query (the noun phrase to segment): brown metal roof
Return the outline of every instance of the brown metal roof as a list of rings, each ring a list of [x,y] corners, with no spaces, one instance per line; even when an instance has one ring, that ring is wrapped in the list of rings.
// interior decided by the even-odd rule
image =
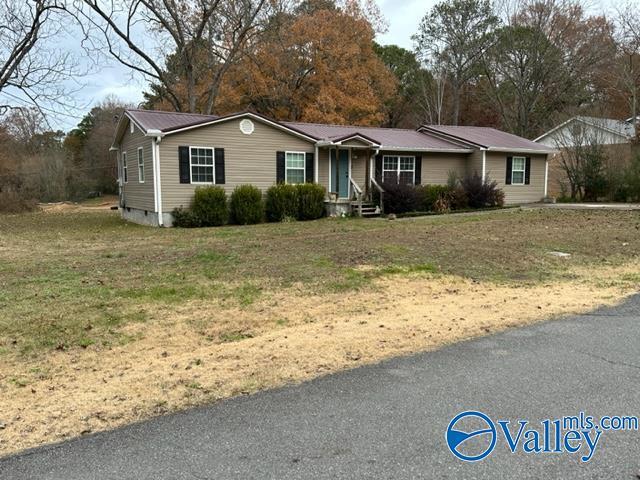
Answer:
[[[554,150],[519,136],[488,127],[458,126],[451,126],[447,125],[437,126],[426,125],[420,128],[425,132],[432,132],[444,134],[449,138],[455,139],[473,144],[483,148],[498,150],[522,150],[546,152],[551,152]]]
[[[286,125],[313,137],[328,141],[337,141],[358,134],[379,144],[383,149],[410,149],[444,151],[456,151],[467,152],[469,148],[447,140],[408,129],[350,126],[295,122],[280,122]]]
[[[130,109],[126,111],[136,123],[146,131],[151,130],[158,130],[162,132],[167,132],[173,130],[211,121],[220,117],[212,115],[207,115],[187,113]]]
[[[214,121],[222,121],[244,115],[254,115],[276,125],[319,141],[336,142],[358,135],[387,150],[399,149],[406,150],[469,152],[471,148],[483,148],[499,150],[525,150],[546,153],[554,150],[526,139],[488,127],[446,126],[421,126],[420,131],[405,129],[338,125],[297,122],[277,122],[259,114],[244,112],[224,116],[132,109],[125,112],[145,131],[156,130],[167,133],[183,128],[194,127]]]

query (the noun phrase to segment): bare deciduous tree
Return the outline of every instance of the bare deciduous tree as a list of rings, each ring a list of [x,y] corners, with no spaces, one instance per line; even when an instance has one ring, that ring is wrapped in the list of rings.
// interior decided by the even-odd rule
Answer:
[[[413,36],[418,54],[427,65],[446,72],[450,79],[453,106],[452,121],[456,125],[459,120],[462,89],[467,82],[476,75],[482,57],[492,43],[492,33],[499,23],[499,18],[494,14],[490,0],[452,0],[438,3],[422,20],[417,34]]]
[[[2,0],[0,4],[0,114],[6,113],[7,109],[35,107],[43,114],[56,106],[67,106],[71,92],[64,80],[73,74],[76,66],[70,54],[56,47],[55,39],[62,29],[61,17],[64,13],[64,5],[57,0],[42,0],[24,1]]]
[[[505,25],[497,34],[498,40],[485,59],[485,74],[488,80],[490,98],[497,109],[507,130],[531,138],[550,126],[546,123],[553,113],[582,105],[590,100],[594,90],[595,73],[615,56],[615,47],[612,37],[612,24],[604,17],[587,15],[578,0],[517,0],[503,3]]]
[[[622,57],[616,72],[617,85],[621,86],[628,98],[631,116],[636,132],[638,132],[638,94],[640,86],[640,39],[640,12],[635,4],[628,3],[627,6],[619,10],[617,18],[618,27],[618,44]]]
[[[115,0],[76,0],[75,7],[76,15],[98,32],[100,38],[95,38],[94,48],[106,47],[106,51],[120,63],[143,75],[146,79],[159,85],[163,93],[177,111],[195,112],[198,104],[197,81],[208,78],[204,113],[212,113],[223,77],[258,32],[260,22],[264,17],[269,3],[265,0]],[[186,92],[181,92],[182,85],[168,71],[164,62],[168,59],[176,63],[186,81]]]

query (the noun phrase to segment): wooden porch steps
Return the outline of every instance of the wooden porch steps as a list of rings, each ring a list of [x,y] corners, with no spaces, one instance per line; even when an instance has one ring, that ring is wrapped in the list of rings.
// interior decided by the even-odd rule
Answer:
[[[380,217],[381,213],[378,208],[374,203],[370,202],[362,202],[362,217],[367,218]],[[355,214],[358,214],[358,202],[351,202],[352,210]]]

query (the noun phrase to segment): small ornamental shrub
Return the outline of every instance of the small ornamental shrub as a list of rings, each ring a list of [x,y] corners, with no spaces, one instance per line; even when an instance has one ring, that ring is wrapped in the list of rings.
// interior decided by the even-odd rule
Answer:
[[[299,201],[298,188],[294,185],[280,183],[269,188],[266,193],[265,207],[267,220],[271,222],[280,222],[286,219],[293,218],[297,219],[299,212]]]
[[[195,193],[192,203],[191,208],[192,213],[199,219],[201,226],[205,227],[214,226],[218,226],[226,224],[228,220],[229,214],[226,195],[224,190],[220,187],[215,186],[197,187]]]
[[[256,187],[252,185],[240,185],[234,189],[230,197],[229,208],[231,222],[240,225],[256,224],[262,221],[264,213],[264,208],[262,196],[262,192]]]
[[[383,197],[385,213],[390,213],[397,214],[417,211],[420,207],[421,199],[418,191],[414,185],[405,185],[388,182],[381,185],[384,190],[384,199]]]
[[[464,189],[460,186],[457,186],[451,190],[447,194],[447,198],[449,206],[451,210],[463,210],[468,208],[469,204],[467,195]]]
[[[427,211],[435,211],[434,205],[438,199],[447,196],[451,189],[448,185],[425,185],[423,186],[415,186],[419,200],[418,210],[427,212]]]
[[[461,181],[461,186],[465,193],[468,201],[468,207],[473,208],[480,208],[504,206],[504,192],[497,187],[497,182],[484,180],[476,173],[472,175],[466,175]]]
[[[173,218],[173,226],[181,228],[196,228],[201,226],[200,220],[191,210],[185,209],[180,207],[173,210],[172,214]]]
[[[299,205],[299,209],[297,218],[300,220],[312,220],[320,218],[325,215],[325,189],[321,185],[310,183],[296,185],[298,195]]]

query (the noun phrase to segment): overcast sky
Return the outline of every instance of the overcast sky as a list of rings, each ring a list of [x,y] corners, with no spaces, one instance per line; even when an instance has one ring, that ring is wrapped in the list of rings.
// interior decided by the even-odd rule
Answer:
[[[147,84],[140,78],[132,79],[129,70],[114,62],[107,65],[101,66],[100,70],[92,74],[85,79],[87,86],[80,91],[77,99],[84,109],[78,113],[78,118],[68,116],[52,119],[58,127],[66,131],[74,127],[85,112],[109,95],[115,95],[122,100],[136,104],[142,101],[142,92]],[[378,37],[378,42],[382,44],[396,44],[408,49],[414,48],[410,37],[417,31],[418,24],[427,11],[435,4],[438,0],[377,0],[389,25],[388,32]],[[600,13],[605,10],[609,10],[616,0],[593,0],[591,10]],[[82,55],[82,50],[78,48],[78,53]]]

